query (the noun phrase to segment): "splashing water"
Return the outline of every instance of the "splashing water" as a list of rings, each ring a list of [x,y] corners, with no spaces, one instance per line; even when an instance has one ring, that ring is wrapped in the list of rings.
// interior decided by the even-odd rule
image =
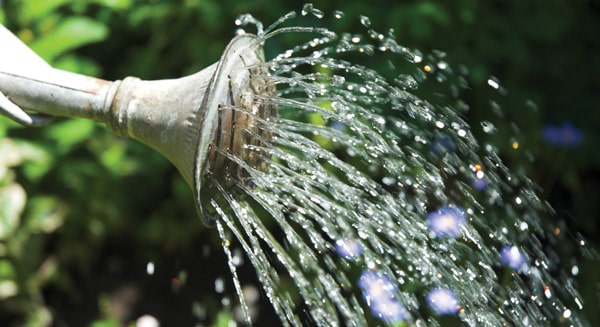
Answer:
[[[546,247],[553,242],[553,235],[540,223],[551,211],[537,196],[531,180],[508,170],[492,147],[479,145],[460,113],[467,106],[460,99],[460,91],[468,87],[460,74],[454,73],[440,52],[427,56],[399,45],[391,32],[385,35],[373,31],[368,17],[359,17],[367,36],[334,32],[322,27],[286,26],[297,14],[289,13],[266,29],[250,15],[241,16],[236,22],[240,26],[251,24],[258,28],[259,42],[269,44],[276,37],[295,33],[306,38],[306,42],[283,52],[264,64],[270,75],[262,76],[279,94],[275,97],[256,95],[254,100],[278,106],[278,117],[269,119],[253,116],[252,121],[272,136],[269,140],[247,128],[246,137],[261,139],[245,147],[268,164],[267,170],[253,168],[239,158],[224,151],[220,152],[244,169],[243,180],[232,179],[233,187],[213,181],[220,194],[209,201],[226,254],[231,261],[230,246],[242,246],[256,271],[265,292],[284,325],[352,326],[383,325],[439,326],[442,320],[476,326],[550,324],[583,325],[582,303],[572,281],[559,267],[557,255]],[[319,20],[327,14],[307,4],[299,14]],[[234,264],[229,264],[244,309],[241,289]],[[331,15],[337,20],[345,17],[338,10]],[[369,68],[386,63],[386,70]],[[431,84],[436,86],[436,93],[428,91]],[[493,88],[501,88],[495,79]],[[424,87],[424,95],[416,95]]]

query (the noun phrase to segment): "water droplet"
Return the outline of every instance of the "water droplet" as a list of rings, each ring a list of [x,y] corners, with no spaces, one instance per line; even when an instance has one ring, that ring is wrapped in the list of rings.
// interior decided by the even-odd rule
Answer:
[[[342,11],[336,10],[333,13],[333,14],[336,19],[340,19],[344,17],[345,15]]]
[[[487,80],[487,84],[491,87],[495,89],[499,89],[500,87],[499,81],[494,77],[492,77]]]
[[[219,293],[223,293],[225,288],[225,283],[223,278],[221,276],[214,281],[215,292]]]
[[[416,80],[415,80],[413,76],[406,74],[401,74],[394,79],[394,81],[397,85],[402,87],[404,88],[413,89],[413,90],[418,88],[418,84]]]
[[[154,317],[150,315],[143,315],[136,319],[135,326],[138,327],[159,327],[160,325],[159,321]]]
[[[478,170],[475,175],[477,179],[483,179],[485,174],[484,173],[482,170]]]
[[[447,62],[441,61],[437,63],[437,68],[441,70],[446,70],[448,68],[448,64],[446,63]]]
[[[577,276],[579,273],[579,267],[577,265],[573,265],[571,268],[571,273],[573,276]]]
[[[322,19],[324,15],[323,11],[320,10],[314,7],[315,6],[311,3],[305,3],[303,7],[301,12],[302,16],[306,16],[307,14],[311,14],[320,19],[321,17]]]
[[[484,133],[491,134],[496,132],[496,128],[493,123],[492,123],[488,121],[482,121],[481,124]]]
[[[523,223],[522,221],[519,225],[519,229],[522,231],[524,231],[528,230],[528,226],[529,227],[527,223],[523,221]]]
[[[263,25],[260,21],[250,14],[243,14],[239,16],[238,16],[234,23],[238,26],[254,25],[255,26],[257,30],[256,34],[258,35],[262,35],[264,34]]]
[[[549,286],[547,285],[546,284],[543,288],[544,294],[546,298],[550,299],[552,297],[552,293]]]
[[[331,80],[332,86],[337,87],[338,87],[342,86],[345,82],[346,80],[344,76],[338,75],[333,75]]]
[[[153,262],[151,261],[149,261],[146,266],[146,273],[149,275],[153,275],[155,271],[155,266]]]
[[[363,26],[368,27],[372,26],[371,25],[371,22],[369,17],[361,15],[360,18],[360,22]]]

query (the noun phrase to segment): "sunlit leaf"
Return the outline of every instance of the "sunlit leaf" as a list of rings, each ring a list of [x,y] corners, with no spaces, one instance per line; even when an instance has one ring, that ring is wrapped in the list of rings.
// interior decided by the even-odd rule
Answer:
[[[218,315],[215,323],[215,327],[226,327],[231,326],[232,322],[234,322],[231,312],[227,311],[220,311]]]
[[[88,18],[75,16],[61,20],[55,28],[49,31],[49,33],[31,43],[30,46],[35,52],[39,54],[47,61],[52,62],[61,54],[84,45],[104,40],[108,35],[108,29],[105,24],[99,22]]]
[[[52,321],[53,319],[52,314],[48,308],[44,306],[38,306],[28,314],[27,320],[23,326],[26,327],[49,326],[52,325]]]
[[[23,161],[23,157],[18,147],[12,139],[0,139],[0,153],[3,153],[0,157],[0,166],[9,167],[19,165]]]
[[[20,140],[6,139],[0,139],[0,153],[3,153],[0,157],[0,167],[12,167],[21,165],[26,162],[26,164],[22,166],[26,177],[32,180],[37,180],[47,172],[51,167],[51,162],[52,158],[49,152],[42,147],[33,143]],[[4,174],[0,174],[1,179]]]
[[[115,318],[106,318],[108,319],[99,320],[92,322],[91,327],[117,327],[121,326],[121,323]]]
[[[0,299],[3,299],[11,297],[18,294],[19,290],[17,283],[13,280],[5,279],[0,279]]]
[[[63,206],[61,206],[57,199],[53,197],[43,197],[40,196],[32,198],[29,202],[28,207],[29,216],[28,214],[26,224],[30,231],[35,232],[37,231],[47,233],[53,232],[63,224],[66,212]]]
[[[16,277],[16,273],[14,265],[10,260],[6,259],[0,259],[0,279],[5,279],[12,278]]]
[[[133,2],[132,0],[93,0],[93,2],[95,2],[101,5],[112,8],[113,9],[125,9],[131,7]]]
[[[6,239],[18,228],[21,215],[25,207],[26,199],[26,195],[24,189],[19,185],[15,183],[0,189],[0,240]]]
[[[61,6],[72,1],[70,0],[47,0],[43,1],[33,0],[24,0],[21,4],[21,18],[25,24],[30,24],[31,22],[44,16]]]

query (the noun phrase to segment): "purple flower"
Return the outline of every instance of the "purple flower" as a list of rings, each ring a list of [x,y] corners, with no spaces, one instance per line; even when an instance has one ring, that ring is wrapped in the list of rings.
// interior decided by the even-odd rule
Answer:
[[[570,123],[565,123],[561,125],[547,125],[543,128],[542,135],[545,140],[549,143],[556,146],[563,147],[574,147],[579,145],[583,140],[583,132],[572,124]]]
[[[430,229],[437,237],[448,236],[455,238],[460,237],[462,228],[466,223],[466,215],[463,209],[457,206],[451,205],[442,207],[436,211],[429,213],[427,219],[428,224]]]
[[[476,190],[481,191],[485,190],[487,188],[487,184],[485,180],[482,178],[474,178],[472,182],[472,185]]]
[[[503,263],[508,266],[514,270],[518,270],[524,267],[526,263],[526,258],[522,252],[515,246],[507,245],[501,251],[501,258]]]
[[[363,294],[365,295],[365,299],[369,302],[375,302],[394,297],[394,293],[397,291],[397,287],[395,283],[391,280],[387,274],[370,270],[365,270],[361,275],[358,282],[359,287],[363,290]]]
[[[347,259],[353,259],[362,253],[362,246],[357,240],[349,238],[344,239],[336,240],[335,245],[336,252],[341,256]]]
[[[437,137],[435,138],[434,138],[431,144],[431,151],[434,155],[439,157],[443,156],[447,153],[449,153],[454,152],[455,148],[454,144],[453,143],[449,138],[445,137]]]
[[[362,289],[364,297],[374,316],[386,321],[395,321],[404,320],[408,317],[408,313],[400,301],[396,299],[397,286],[390,278],[387,274],[370,270],[365,270],[361,275],[358,282],[359,287]]]
[[[406,309],[401,302],[393,298],[390,298],[385,300],[371,303],[370,306],[373,315],[385,321],[394,322],[404,320],[408,318],[408,313]]]
[[[457,298],[455,294],[452,290],[446,288],[438,287],[430,291],[426,297],[426,301],[431,308],[439,315],[451,315],[457,313],[461,308]]]

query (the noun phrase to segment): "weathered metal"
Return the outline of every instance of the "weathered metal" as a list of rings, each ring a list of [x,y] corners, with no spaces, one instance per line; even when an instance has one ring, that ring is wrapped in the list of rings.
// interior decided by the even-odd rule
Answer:
[[[240,179],[244,177],[240,165],[226,157],[233,154],[251,167],[264,170],[264,163],[255,154],[248,150],[248,145],[257,145],[270,137],[269,132],[259,126],[261,121],[276,115],[276,107],[267,100],[268,96],[275,94],[275,89],[268,81],[268,75],[261,46],[254,35],[242,34],[233,39],[218,62],[192,75],[176,79],[145,81],[135,77],[129,77],[116,81],[109,81],[68,72],[52,68],[0,24],[0,112],[12,119],[25,125],[40,125],[48,122],[48,118],[53,116],[86,118],[104,123],[119,135],[136,139],[161,153],[172,162],[195,192],[199,210],[213,191],[212,180]]]

